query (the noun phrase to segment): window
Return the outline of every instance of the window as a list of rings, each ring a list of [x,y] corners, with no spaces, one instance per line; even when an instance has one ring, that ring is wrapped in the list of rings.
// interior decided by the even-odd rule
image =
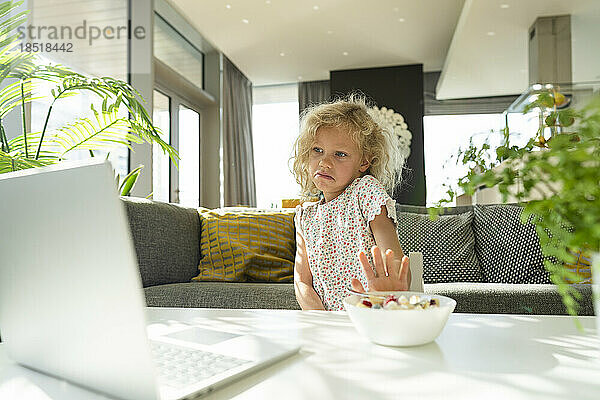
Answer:
[[[154,5],[154,31],[153,52],[155,99],[156,93],[160,94],[161,103],[155,103],[155,114],[159,112],[159,121],[154,121],[162,124],[164,119],[165,128],[161,124],[161,131],[166,132],[165,126],[169,126],[169,143],[178,153],[180,158],[176,166],[156,145],[153,150],[153,160],[161,160],[153,163],[153,185],[160,190],[159,197],[155,196],[156,200],[178,203],[188,207],[199,207],[201,200],[201,194],[209,192],[200,190],[201,168],[201,135],[205,133],[211,135],[211,139],[218,135],[218,126],[219,105],[211,94],[204,91],[204,78],[206,71],[204,67],[204,52],[212,49],[176,10],[163,1],[156,1]],[[214,74],[217,67],[208,70]],[[211,86],[211,90],[219,90]]]
[[[25,3],[29,9],[28,24],[31,28],[23,38],[24,42],[43,43],[47,45],[70,46],[70,51],[45,51],[38,54],[41,64],[59,64],[64,65],[82,74],[101,77],[108,76],[122,80],[127,80],[127,35],[118,30],[118,27],[126,28],[128,19],[127,2],[120,0],[78,0],[57,2],[53,0],[34,0]],[[89,105],[93,103],[97,110],[101,108],[102,100],[89,92],[83,91],[76,96],[61,98],[54,104],[46,131],[49,134],[68,123],[72,124],[83,118],[95,119]],[[40,132],[43,128],[51,97],[50,91],[55,85],[47,82],[37,81],[36,88],[43,97],[31,103],[31,132]],[[126,146],[115,145],[94,152],[94,157],[108,157],[117,174],[124,177],[128,172],[128,150]],[[70,151],[64,159],[85,159],[91,157],[87,150]],[[94,36],[87,29],[113,29],[115,34]],[[127,111],[122,109],[120,116],[127,117]]]
[[[183,76],[199,88],[204,88],[203,77],[204,54],[201,52],[167,22],[157,13],[155,13],[154,23],[154,56]]]
[[[179,165],[179,190],[178,195],[180,204],[191,207],[198,207],[200,203],[200,194],[199,190],[200,184],[199,166],[200,142],[200,114],[186,106],[179,104],[179,154],[181,158]]]
[[[70,45],[70,51],[46,51],[41,54],[45,57],[57,63],[68,66],[78,72],[100,77],[107,76],[122,80],[127,80],[127,32],[128,18],[127,1],[119,0],[73,0],[67,1],[45,0],[33,0],[25,2],[30,11],[27,23],[33,27],[26,36],[25,40],[47,44]]]
[[[164,202],[170,202],[170,160],[168,154],[165,154],[159,144],[153,143],[153,199]],[[167,144],[171,144],[170,137],[170,98],[157,90],[153,91],[153,124],[161,130],[161,137]]]
[[[269,208],[280,207],[282,198],[299,198],[299,187],[290,171],[289,160],[292,153],[293,144],[299,132],[299,108],[296,84],[256,87],[252,90],[254,102],[252,111],[253,125],[253,146],[255,165],[255,177],[257,204],[257,208]]]
[[[197,105],[190,102],[162,85],[158,85],[158,89],[154,90],[153,120],[162,132],[162,139],[176,149],[180,158],[176,166],[157,144],[153,144],[153,199],[158,201],[179,203],[189,207],[198,207],[200,203],[200,160],[201,108]]]
[[[456,155],[460,148],[464,149],[468,146],[471,136],[475,145],[481,145],[487,140],[491,147],[491,154],[495,154],[495,148],[502,144],[503,136],[501,130],[506,124],[504,114],[471,114],[467,115],[441,115],[424,117],[424,152],[427,195],[426,202],[429,207],[441,199],[447,197],[445,184],[457,189],[458,179],[468,172],[467,166],[456,163]],[[536,131],[537,117],[534,115],[508,114],[508,121],[511,132],[510,143],[521,146],[525,144]]]

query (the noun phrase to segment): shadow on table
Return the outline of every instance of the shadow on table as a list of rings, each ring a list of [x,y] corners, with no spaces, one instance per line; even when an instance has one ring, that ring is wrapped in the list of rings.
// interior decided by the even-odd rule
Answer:
[[[522,316],[484,317],[477,315],[472,318],[450,319],[441,336],[436,341],[422,346],[408,347],[391,347],[374,345],[364,347],[360,353],[349,351],[347,357],[339,356],[327,365],[327,371],[334,376],[338,370],[346,369],[344,375],[356,382],[369,382],[380,379],[380,393],[389,392],[385,385],[398,386],[398,393],[408,398],[433,397],[444,398],[455,391],[467,397],[470,391],[485,395],[518,393],[524,398],[564,399],[571,398],[597,400],[598,392],[590,391],[590,386],[595,382],[600,382],[600,340],[593,329],[586,329],[583,333],[578,331],[572,321],[565,318],[564,323],[546,324],[536,317]],[[560,373],[547,373],[558,366]],[[432,382],[425,385],[414,385],[415,382]],[[435,383],[440,380],[445,382],[441,386]],[[389,378],[392,370],[394,378]]]
[[[466,371],[490,373],[541,373],[558,365],[557,355],[585,361],[597,358],[598,342],[592,337],[591,346],[588,338],[582,340],[581,333],[577,332],[575,326],[571,326],[572,332],[565,332],[565,326],[546,328],[542,333],[538,327],[540,320],[532,316],[506,316],[500,319],[477,316],[471,319],[456,321],[450,320],[437,341],[443,348],[443,360],[446,366],[454,371]],[[460,336],[460,341],[455,340],[452,336]],[[510,330],[510,335],[506,335],[506,329]]]

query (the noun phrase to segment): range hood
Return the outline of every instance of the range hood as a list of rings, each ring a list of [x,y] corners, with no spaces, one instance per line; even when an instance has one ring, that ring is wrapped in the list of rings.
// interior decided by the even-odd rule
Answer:
[[[529,85],[540,84],[556,84],[560,83],[565,84],[572,83],[571,15],[562,15],[560,16],[538,17],[529,29]]]
[[[538,17],[529,29],[529,88],[523,93],[508,107],[507,112],[512,113],[522,113],[526,106],[537,98],[538,93],[558,90],[567,97],[568,101],[565,106],[578,107],[583,105],[596,93],[600,90],[600,81],[573,82],[571,15],[561,15],[559,16]]]

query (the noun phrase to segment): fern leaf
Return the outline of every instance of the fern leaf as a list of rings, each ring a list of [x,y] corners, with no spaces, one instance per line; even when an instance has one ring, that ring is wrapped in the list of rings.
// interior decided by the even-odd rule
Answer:
[[[0,150],[0,174],[10,172],[53,164],[58,160],[53,159],[41,160],[43,159],[36,160],[32,158],[27,158],[21,153],[12,151],[9,153]]]
[[[93,120],[89,118],[81,118],[77,122],[64,126],[56,131],[53,136],[49,139],[49,143],[54,145],[61,149],[61,153],[60,157],[62,158],[68,153],[75,150],[91,150],[103,148],[111,148],[117,145],[121,145],[131,148],[130,142],[141,142],[141,140],[130,133],[130,124],[127,118],[118,117],[116,113],[103,113],[104,119],[97,118]]]

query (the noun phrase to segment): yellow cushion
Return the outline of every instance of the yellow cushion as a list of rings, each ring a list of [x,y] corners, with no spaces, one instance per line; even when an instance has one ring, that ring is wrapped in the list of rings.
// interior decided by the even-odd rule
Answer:
[[[570,283],[592,284],[591,263],[591,257],[581,251],[577,252],[568,251],[576,257],[576,261],[573,263],[567,263],[563,265],[574,273],[576,273],[579,277],[579,281],[569,282]]]
[[[200,207],[201,233],[200,245],[201,257],[198,276],[192,279],[197,281],[274,282],[292,282],[295,253],[294,210],[261,210],[249,208],[224,208],[211,210]]]
[[[312,198],[304,199],[283,199],[281,200],[282,208],[294,208],[298,205],[302,205],[306,201],[310,202],[314,202],[319,200],[319,198],[315,197],[310,197]]]

